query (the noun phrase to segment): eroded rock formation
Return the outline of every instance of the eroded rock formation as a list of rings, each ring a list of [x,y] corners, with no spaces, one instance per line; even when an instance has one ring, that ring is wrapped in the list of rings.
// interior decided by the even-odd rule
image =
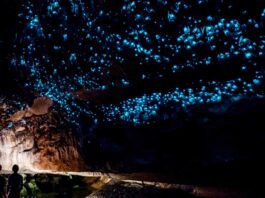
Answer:
[[[16,121],[13,122],[8,120],[10,112],[15,110],[14,106],[15,105],[2,100],[0,107],[1,120],[0,121],[0,162],[5,170],[9,170],[13,164],[18,164],[22,169],[37,170],[56,170],[65,171],[69,170],[74,171],[79,171],[84,169],[85,167],[78,148],[78,141],[73,135],[71,129],[57,112],[53,110],[44,115],[38,116],[34,116]]]

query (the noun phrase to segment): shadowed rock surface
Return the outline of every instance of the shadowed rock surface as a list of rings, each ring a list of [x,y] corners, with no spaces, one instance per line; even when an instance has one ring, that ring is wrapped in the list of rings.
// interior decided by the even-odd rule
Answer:
[[[136,198],[134,197],[143,198],[166,198],[164,197],[171,198],[194,198],[198,197],[193,195],[189,192],[178,189],[170,188],[172,189],[165,189],[153,186],[147,186],[135,183],[130,183],[114,181],[112,181],[100,190],[87,197],[88,198]]]

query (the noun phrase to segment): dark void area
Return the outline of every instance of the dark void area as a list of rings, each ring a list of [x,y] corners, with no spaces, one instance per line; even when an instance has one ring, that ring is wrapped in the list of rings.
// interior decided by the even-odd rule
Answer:
[[[92,169],[110,172],[133,172],[137,171],[150,172],[158,172],[163,173],[167,182],[170,179],[175,182],[191,184],[221,185],[237,187],[248,186],[258,188],[262,185],[259,181],[263,179],[265,175],[264,167],[265,163],[264,153],[265,147],[264,121],[262,115],[265,110],[265,104],[264,100],[257,98],[248,98],[235,102],[227,101],[214,106],[204,106],[194,108],[189,115],[183,112],[175,115],[176,119],[158,123],[155,125],[135,128],[135,127],[121,123],[114,126],[100,126],[92,131],[85,130],[87,126],[83,125],[83,131],[89,135],[84,136],[84,152],[87,157],[88,164],[93,164]]]
[[[2,0],[0,3],[0,88],[1,94],[5,94],[16,93],[17,91],[17,85],[15,81],[14,80],[14,76],[9,69],[9,58],[8,60],[12,47],[13,41],[16,36],[17,22],[17,16],[20,4],[17,0]]]

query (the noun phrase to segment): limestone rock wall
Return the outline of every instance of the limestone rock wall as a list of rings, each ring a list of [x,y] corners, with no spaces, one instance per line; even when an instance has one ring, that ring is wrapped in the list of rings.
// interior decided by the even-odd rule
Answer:
[[[10,113],[13,109],[12,105],[3,102],[0,106],[1,121],[0,128],[0,162],[5,170],[10,170],[13,164],[18,164],[22,169],[33,170],[41,170],[64,171],[70,170],[73,171],[79,171],[84,170],[85,166],[80,154],[78,147],[78,142],[71,131],[71,127],[67,126],[63,119],[60,116],[58,112],[52,111],[45,115],[39,116],[34,116],[13,122],[8,120]]]

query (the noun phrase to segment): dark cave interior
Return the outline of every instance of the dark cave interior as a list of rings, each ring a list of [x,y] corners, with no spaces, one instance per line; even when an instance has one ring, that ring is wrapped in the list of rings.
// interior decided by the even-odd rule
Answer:
[[[264,92],[265,28],[265,1],[255,0],[250,3],[237,0],[221,1],[195,1],[191,0],[175,1],[122,0],[112,1],[75,0],[33,1],[1,0],[0,8],[0,105],[7,104],[12,107],[8,111],[1,107],[0,132],[2,138],[3,131],[20,125],[31,131],[27,124],[22,125],[22,120],[37,128],[46,124],[50,135],[45,135],[42,129],[30,132],[27,137],[36,140],[45,148],[46,143],[67,149],[67,144],[76,147],[87,169],[93,171],[120,173],[149,172],[158,173],[160,179],[169,182],[213,186],[252,187],[258,192],[261,186],[258,178],[264,178],[265,150],[264,118],[265,106]],[[48,97],[54,102],[52,109],[47,115],[31,117],[12,122],[7,119],[11,115],[31,105],[37,97]],[[66,141],[70,134],[74,136],[70,143]],[[65,129],[69,134],[58,135]],[[60,142],[52,141],[59,136]],[[58,169],[52,162],[50,167]],[[0,146],[0,153],[5,151]],[[70,159],[66,152],[66,160]]]

